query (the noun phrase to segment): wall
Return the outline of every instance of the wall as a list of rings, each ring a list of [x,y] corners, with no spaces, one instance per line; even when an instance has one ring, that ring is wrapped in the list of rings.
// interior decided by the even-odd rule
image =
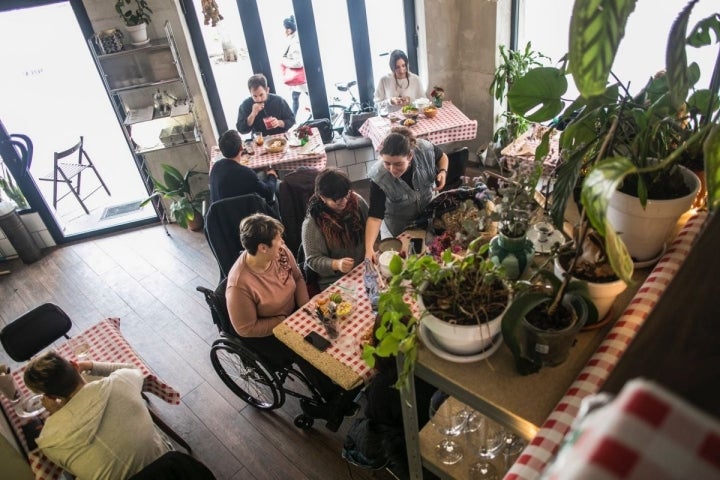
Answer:
[[[496,112],[500,112],[502,107],[496,103],[488,91],[498,59],[498,48],[500,44],[509,45],[510,35],[510,12],[511,0],[417,0],[416,13],[420,43],[419,68],[422,78],[428,78],[428,87],[441,86],[446,89],[446,98],[450,99],[469,117],[478,120],[478,134],[476,140],[465,144],[473,151],[491,140],[494,129]]]

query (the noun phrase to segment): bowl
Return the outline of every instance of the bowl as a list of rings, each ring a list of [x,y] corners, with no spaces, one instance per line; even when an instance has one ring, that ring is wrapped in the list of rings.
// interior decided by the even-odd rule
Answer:
[[[431,102],[429,99],[425,98],[418,98],[420,99],[416,99],[413,103],[419,110],[423,110],[426,107],[431,106]]]
[[[378,259],[378,264],[381,275],[386,278],[390,278],[392,275],[389,268],[391,260],[397,255],[399,255],[398,251],[392,250],[388,250],[382,253],[381,253]]]
[[[287,147],[288,142],[286,138],[280,137],[276,138],[269,139],[265,141],[265,150],[270,153],[279,153],[284,151]]]
[[[407,119],[416,120],[419,115],[420,111],[416,108],[411,108],[413,109],[402,110],[402,115]]]
[[[400,239],[394,238],[386,238],[381,240],[378,246],[378,252],[382,253],[390,250],[398,252],[402,250],[402,243]]]
[[[423,109],[423,113],[426,118],[434,118],[437,114],[437,108],[433,106],[428,106]]]
[[[21,418],[31,418],[45,412],[45,408],[42,404],[42,394],[34,394],[30,393],[21,398],[15,406],[15,413]]]

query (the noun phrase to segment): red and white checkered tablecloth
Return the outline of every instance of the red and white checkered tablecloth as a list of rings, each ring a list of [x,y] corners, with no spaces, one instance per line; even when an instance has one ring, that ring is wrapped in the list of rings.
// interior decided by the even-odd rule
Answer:
[[[616,398],[607,404],[590,412],[576,424],[566,440],[555,462],[547,472],[547,478],[551,480],[574,479],[592,480],[699,479],[720,478],[720,422],[685,401],[656,383],[642,379],[634,379],[626,384]]]
[[[425,139],[436,145],[459,141],[475,139],[477,132],[477,121],[470,119],[450,101],[444,101],[442,107],[437,110],[438,114],[432,119],[420,115],[416,124],[409,127],[416,137]],[[393,124],[389,119],[377,116],[369,118],[359,129],[362,135],[370,138],[375,149],[379,150],[382,142],[389,133],[392,127],[400,123]]]
[[[649,314],[689,253],[695,238],[700,231],[707,216],[707,212],[699,212],[690,218],[645,281],[601,344],[545,422],[538,433],[505,476],[506,480],[539,478],[548,463],[556,453],[578,412],[582,399],[598,392],[612,370],[631,342]]]
[[[304,307],[296,311],[274,330],[275,335],[297,353],[307,360],[341,386],[349,390],[372,377],[373,371],[361,358],[361,341],[374,324],[375,317],[365,290],[363,281],[364,265],[360,264],[350,272],[325,290],[311,299]],[[338,322],[339,335],[325,352],[319,352],[302,339],[313,330],[329,340],[324,328],[316,319],[314,315],[317,298],[328,297],[335,292],[340,293],[344,299],[353,298],[355,303],[353,311],[347,319]]]
[[[120,331],[120,318],[109,318],[100,322],[54,349],[62,356],[69,359],[77,359],[73,349],[83,343],[88,343],[88,358],[100,362],[129,363],[138,367],[145,377],[143,390],[150,393],[171,404],[180,404],[180,393],[163,382],[152,373],[129,344]],[[62,473],[62,469],[53,463],[39,451],[35,451],[28,454],[28,460],[37,480],[50,480],[59,478]],[[30,420],[18,416],[13,406],[7,398],[0,396],[1,405],[10,420],[10,424],[23,445],[24,450],[28,451],[28,447],[21,427]],[[31,393],[23,381],[24,368],[13,372],[13,377],[22,395],[26,395]],[[48,413],[41,414],[46,418]]]
[[[321,170],[326,167],[327,157],[320,133],[317,128],[312,128],[313,134],[309,137],[309,141],[307,145],[303,147],[288,147],[284,152],[278,153],[270,153],[266,151],[265,146],[269,144],[275,138],[281,137],[285,138],[285,134],[276,135],[265,137],[263,147],[254,146],[256,152],[248,157],[248,163],[245,165],[254,170],[263,170],[272,167],[278,170],[289,171],[293,171],[301,167],[307,167]],[[210,169],[214,162],[222,158],[222,154],[217,146],[212,146],[210,153],[211,162]],[[300,152],[313,152],[305,154]]]

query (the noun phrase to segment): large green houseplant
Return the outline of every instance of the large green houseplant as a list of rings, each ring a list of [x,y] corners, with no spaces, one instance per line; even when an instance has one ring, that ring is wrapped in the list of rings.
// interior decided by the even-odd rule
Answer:
[[[190,228],[197,230],[202,229],[202,203],[209,198],[209,190],[203,190],[195,194],[192,191],[190,179],[197,175],[207,175],[207,173],[190,169],[183,174],[173,166],[166,164],[162,164],[164,182],[152,177],[154,188],[152,195],[142,202],[141,206],[145,205],[155,198],[161,197],[170,200],[170,213],[177,223],[184,228]]]
[[[556,224],[560,224],[567,200],[582,180],[581,201],[590,222],[605,238],[609,258],[616,273],[627,282],[631,281],[633,263],[628,251],[607,217],[608,199],[619,186],[628,189],[633,184],[640,202],[645,206],[651,190],[673,178],[679,162],[687,152],[703,151],[708,191],[708,206],[713,209],[720,200],[720,128],[718,124],[718,90],[720,86],[720,55],[714,66],[709,88],[688,94],[699,77],[699,66],[687,64],[686,48],[709,45],[720,36],[720,16],[716,14],[702,20],[687,34],[688,19],[697,0],[690,1],[675,20],[669,34],[666,57],[666,73],[655,78],[637,95],[631,95],[619,81],[608,85],[611,68],[622,38],[627,20],[634,9],[636,0],[575,0],[570,28],[568,63],[562,68],[535,68],[514,83],[508,94],[510,110],[533,121],[548,121],[560,115],[558,123],[564,128],[560,140],[562,160],[553,194],[553,214]],[[571,73],[580,96],[566,108],[562,96],[567,89],[566,73]]]
[[[427,313],[451,323],[480,326],[480,332],[485,330],[482,326],[502,315],[510,300],[510,290],[502,268],[487,258],[488,244],[480,237],[470,243],[464,257],[453,254],[451,250],[445,250],[439,259],[429,255],[411,255],[404,262],[398,254],[392,260],[389,266],[392,277],[386,290],[381,293],[378,303],[378,314],[381,319],[376,334],[377,341],[375,346],[365,345],[362,357],[370,366],[374,366],[375,356],[390,357],[401,353],[405,355],[404,368],[399,376],[398,386],[405,386],[408,378],[414,367],[417,357],[417,336],[420,323]],[[422,298],[423,311],[417,316],[405,300],[407,293],[417,299]],[[485,340],[492,341],[491,335]]]

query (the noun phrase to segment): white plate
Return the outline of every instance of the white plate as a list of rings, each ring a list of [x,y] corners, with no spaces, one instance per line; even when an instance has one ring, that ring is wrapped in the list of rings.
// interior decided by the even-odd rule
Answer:
[[[539,242],[539,232],[531,228],[527,233],[527,237],[532,243],[536,253],[550,253],[553,245],[556,243],[564,244],[566,239],[560,230],[556,229],[550,234],[545,242]]]
[[[446,351],[439,346],[429,330],[422,322],[419,323],[418,335],[425,346],[433,353],[441,358],[458,363],[469,363],[481,360],[490,356],[496,352],[502,343],[502,337],[500,333],[495,336],[491,345],[484,350],[476,354],[470,355],[457,355]]]
[[[30,418],[42,413],[46,410],[41,403],[42,395],[38,394],[29,394],[22,398],[15,406],[15,410],[17,415],[22,418]]]

